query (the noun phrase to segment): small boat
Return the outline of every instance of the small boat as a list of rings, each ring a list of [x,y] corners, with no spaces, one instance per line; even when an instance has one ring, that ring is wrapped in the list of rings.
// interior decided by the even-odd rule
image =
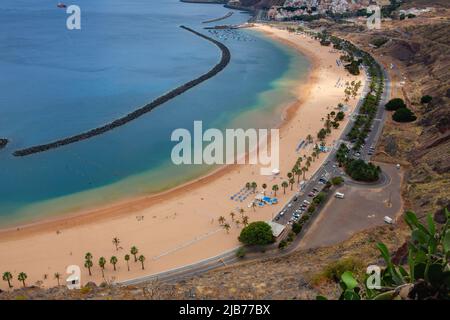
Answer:
[[[60,8],[67,8],[67,5],[61,2],[57,4],[57,7]]]

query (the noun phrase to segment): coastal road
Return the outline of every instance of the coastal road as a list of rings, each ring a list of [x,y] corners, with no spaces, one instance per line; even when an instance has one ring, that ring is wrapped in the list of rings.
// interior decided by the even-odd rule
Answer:
[[[339,140],[337,140],[322,166],[317,171],[289,201],[275,217],[275,221],[284,225],[288,224],[296,210],[301,210],[300,207],[305,200],[311,202],[313,198],[308,196],[314,188],[321,190],[323,185],[320,181],[321,177],[326,180],[336,176],[346,176],[343,171],[334,160],[339,146],[342,142],[350,143],[346,137],[353,125],[353,116],[358,114],[363,103],[365,95],[368,93],[370,80],[371,80],[365,67],[364,70],[366,77],[366,81],[359,101],[355,109],[351,115],[348,115],[351,120],[347,124],[342,133]],[[386,114],[384,107],[390,97],[391,85],[390,79],[388,74],[382,65],[380,65],[383,71],[384,77],[384,85],[383,92],[372,127],[372,129],[367,138],[365,144],[360,151],[360,158],[364,160],[369,161],[371,157],[370,153],[370,148],[375,146],[382,132]],[[281,211],[284,214],[280,215]],[[300,211],[300,217],[302,211]]]

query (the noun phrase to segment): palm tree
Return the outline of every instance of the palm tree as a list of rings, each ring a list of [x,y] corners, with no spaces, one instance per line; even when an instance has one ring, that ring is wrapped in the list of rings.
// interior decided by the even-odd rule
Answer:
[[[23,283],[23,287],[26,287],[25,281],[27,278],[27,274],[23,272],[20,272],[18,276],[18,280],[22,282]]]
[[[276,193],[279,189],[278,185],[276,184],[272,186],[272,190],[274,191],[274,195],[276,198]]]
[[[316,158],[317,154],[316,151],[313,151],[312,154],[312,161],[314,162]]]
[[[124,257],[125,260],[127,264],[127,268],[129,272],[130,270],[129,263],[130,257],[129,253],[128,255],[127,253]]]
[[[144,270],[144,265],[145,257],[142,255],[140,255],[138,259],[141,263],[142,267],[142,270]]]
[[[2,278],[3,280],[8,282],[8,287],[10,288],[14,287],[11,284],[11,279],[12,281],[13,277],[11,273],[7,271],[3,273],[3,277]]]
[[[90,277],[92,275],[91,270],[92,266],[93,268],[92,258],[93,260],[93,255],[89,252],[88,251],[85,255],[85,263],[84,265],[87,269],[88,268],[89,273]]]
[[[104,271],[106,263],[106,259],[104,257],[100,257],[98,262],[102,272],[102,276],[104,279]]]
[[[235,214],[232,210],[230,213],[231,220],[234,221]]]
[[[138,252],[138,248],[134,246],[132,247],[131,248],[130,252],[134,257],[135,262],[137,262],[137,258],[136,256]]]
[[[302,170],[300,168],[296,167],[295,170],[294,174],[297,176],[297,183],[299,183],[300,176],[302,172]]]
[[[290,171],[289,173],[288,171],[287,176],[289,179],[292,178],[293,175]]]
[[[256,210],[255,207],[256,209],[256,204],[254,200],[251,204],[252,207],[255,212]]]
[[[257,187],[257,183],[256,182],[252,182],[251,185],[251,186],[253,190],[253,192],[255,192]]]
[[[110,259],[110,262],[113,266],[115,272],[116,270],[116,265],[118,261],[118,260],[116,256],[112,256]]]
[[[303,180],[305,180],[305,175],[308,170],[308,168],[307,167],[303,167],[302,169],[303,175]]]
[[[249,220],[247,216],[244,216],[242,219],[242,223],[244,226],[244,227],[248,225],[249,224]]]
[[[295,183],[295,178],[291,178],[289,181],[290,186],[291,184],[291,192],[293,190],[293,186]]]
[[[308,134],[306,138],[309,143],[312,143],[313,142],[313,138],[311,134]]]
[[[251,183],[249,182],[247,182],[245,186],[247,189],[248,190],[250,190],[251,186]]]
[[[88,269],[90,277],[91,275],[92,277],[91,269],[93,266],[92,260],[85,260],[84,266]]]
[[[85,260],[92,260],[93,258],[92,254],[89,252],[88,251],[85,255]]]
[[[281,185],[282,186],[284,190],[284,193],[285,195],[285,191],[288,186],[288,182],[284,181],[283,181]]]
[[[265,193],[265,189],[267,188],[267,184],[263,183],[262,185],[263,191],[264,189],[264,195]]]
[[[57,281],[59,287],[60,285],[60,277],[61,277],[60,273],[56,272],[54,275],[54,277]]]
[[[120,242],[119,238],[115,237],[114,237],[112,241],[112,242],[115,246],[116,247],[116,251],[118,251],[118,249]]]
[[[232,227],[227,223],[226,222],[223,226],[227,233],[228,234],[229,233],[229,229]]]
[[[218,218],[218,221],[221,226],[222,225],[223,225],[225,221],[225,217],[221,216]]]
[[[241,222],[238,220],[236,220],[235,223],[237,228],[239,228]]]

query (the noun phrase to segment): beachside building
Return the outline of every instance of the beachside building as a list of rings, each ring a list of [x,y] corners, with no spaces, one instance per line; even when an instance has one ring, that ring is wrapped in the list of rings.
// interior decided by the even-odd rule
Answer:
[[[271,227],[273,236],[277,238],[280,237],[285,230],[286,228],[286,226],[272,221],[267,221],[267,225],[268,223],[270,227]]]

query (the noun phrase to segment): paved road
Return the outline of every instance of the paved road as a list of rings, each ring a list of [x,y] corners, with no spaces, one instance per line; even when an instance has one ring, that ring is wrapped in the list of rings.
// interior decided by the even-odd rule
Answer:
[[[318,171],[313,176],[302,188],[285,206],[275,217],[276,222],[283,224],[288,224],[296,210],[301,210],[300,207],[305,200],[311,202],[312,198],[307,195],[312,192],[314,188],[320,190],[323,186],[320,181],[321,177],[327,180],[335,176],[343,176],[344,172],[339,168],[334,160],[338,148],[341,142],[349,142],[346,136],[351,129],[354,122],[352,118],[358,114],[364,99],[360,99],[354,111],[350,116],[352,120],[350,120],[341,135],[340,139],[336,142],[332,150],[328,155],[324,163]],[[391,85],[389,77],[386,71],[381,65],[384,75],[384,89],[372,127],[372,129],[368,136],[365,144],[360,151],[360,158],[368,161],[372,157],[369,153],[371,147],[375,146],[382,132],[383,127],[386,115],[384,111],[384,106],[387,102],[390,96]],[[366,68],[364,68],[367,80],[363,89],[362,98],[367,94],[370,81]],[[302,211],[300,211],[300,217]],[[284,213],[280,215],[283,211]]]

